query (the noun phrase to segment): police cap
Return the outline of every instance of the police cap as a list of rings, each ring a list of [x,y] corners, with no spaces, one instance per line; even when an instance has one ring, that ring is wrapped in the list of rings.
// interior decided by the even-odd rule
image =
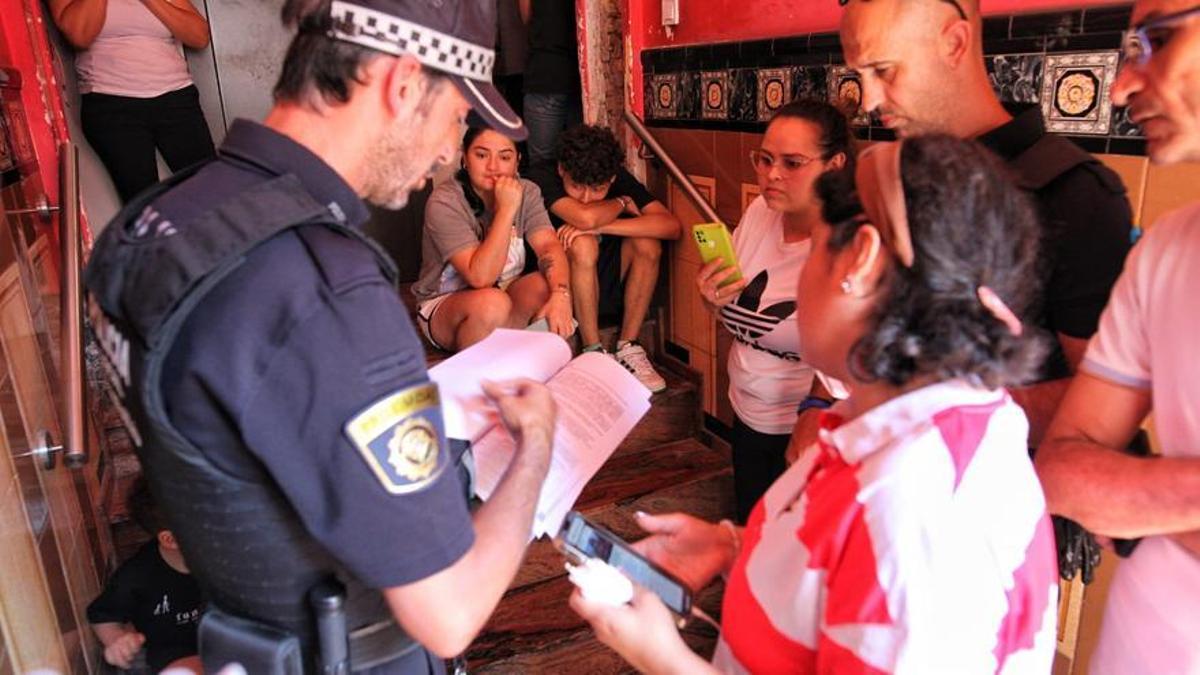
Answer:
[[[524,125],[492,83],[492,73],[496,58],[493,47],[496,34],[496,3],[492,0],[333,0],[330,8],[332,21],[331,37],[395,55],[411,54],[425,66],[447,75],[472,105],[474,113],[493,129],[515,140],[523,140],[528,135]]]

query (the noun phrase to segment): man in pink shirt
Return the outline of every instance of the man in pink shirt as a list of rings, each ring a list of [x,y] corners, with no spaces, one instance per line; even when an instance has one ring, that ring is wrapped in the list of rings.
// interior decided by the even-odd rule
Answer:
[[[1113,538],[1142,538],[1131,557],[1119,565],[1109,594],[1099,645],[1091,663],[1091,673],[1200,673],[1200,484],[1200,362],[1195,353],[1196,337],[1200,332],[1200,312],[1195,311],[1200,291],[1200,278],[1194,267],[1200,258],[1200,201],[1161,218],[1131,253],[1076,377],[1055,417],[1036,460],[1050,511],[1074,519],[1094,533]],[[1125,63],[1112,92],[1116,103],[1129,106],[1133,120],[1143,126],[1151,160],[1158,164],[1200,161],[1200,3],[1195,0],[1138,0],[1124,41]],[[1120,452],[1152,411],[1162,456],[1143,459]]]

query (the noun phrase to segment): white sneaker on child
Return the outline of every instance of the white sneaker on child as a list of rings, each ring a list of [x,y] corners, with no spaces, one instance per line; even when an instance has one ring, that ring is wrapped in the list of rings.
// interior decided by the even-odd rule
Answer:
[[[665,379],[656,371],[650,362],[644,348],[636,342],[630,341],[620,346],[613,356],[619,363],[629,371],[645,386],[653,393],[664,391],[667,387]]]

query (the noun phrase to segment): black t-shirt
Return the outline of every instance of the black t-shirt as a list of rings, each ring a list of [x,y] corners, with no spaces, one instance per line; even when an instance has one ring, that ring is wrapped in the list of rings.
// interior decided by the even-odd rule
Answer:
[[[575,18],[575,2],[566,0],[533,0],[529,27],[530,47],[525,71],[524,88],[527,93],[560,94],[574,94],[580,92],[580,85]]]
[[[156,672],[179,658],[198,654],[197,630],[204,603],[198,584],[191,575],[178,572],[167,564],[161,555],[156,540],[146,544],[132,557],[119,567],[106,585],[101,595],[88,606],[87,615],[89,623],[130,623],[146,637],[147,664]]]
[[[556,228],[565,222],[552,211],[552,205],[560,199],[568,197],[555,163],[542,163],[531,168],[528,178],[539,187],[552,223]],[[607,194],[608,199],[624,196],[630,197],[640,210],[657,199],[636,178],[622,166]]]
[[[1131,246],[1132,213],[1124,185],[1116,174],[1094,158],[1080,162],[1051,180],[1035,180],[1038,186],[1030,188],[1020,166],[1030,166],[1030,158],[1021,156],[1047,134],[1040,109],[1032,107],[1018,113],[1012,121],[985,134],[978,139],[1017,170],[1019,182],[1026,183],[1036,200],[1041,215],[1043,236],[1040,269],[1042,285],[1041,303],[1029,320],[1047,331],[1082,339],[1090,338],[1097,329],[1099,319]],[[1054,339],[1051,354],[1043,371],[1044,380],[1066,377],[1070,371],[1059,344]],[[1057,153],[1056,160],[1066,153]]]

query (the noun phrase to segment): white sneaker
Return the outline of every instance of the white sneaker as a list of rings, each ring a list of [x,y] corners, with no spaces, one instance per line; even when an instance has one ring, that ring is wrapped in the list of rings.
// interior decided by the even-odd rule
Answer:
[[[613,355],[617,362],[629,371],[645,386],[653,393],[664,391],[667,387],[665,379],[653,368],[643,347],[636,342],[631,341],[623,345]]]

